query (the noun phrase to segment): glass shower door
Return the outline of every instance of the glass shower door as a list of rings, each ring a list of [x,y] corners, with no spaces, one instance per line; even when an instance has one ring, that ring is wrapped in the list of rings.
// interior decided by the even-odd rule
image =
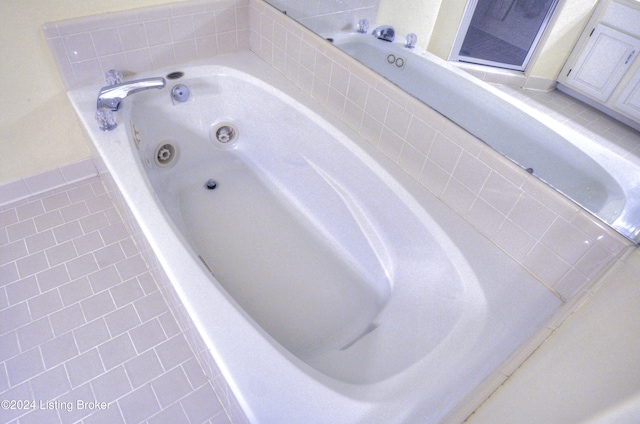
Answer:
[[[470,0],[453,51],[452,60],[517,70],[524,70],[554,10],[558,0]]]

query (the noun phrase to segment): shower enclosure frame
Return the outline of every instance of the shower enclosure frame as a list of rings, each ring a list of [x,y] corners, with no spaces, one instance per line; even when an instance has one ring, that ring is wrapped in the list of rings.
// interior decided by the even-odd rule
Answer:
[[[480,0],[469,0],[467,4],[449,57],[449,61],[469,63],[487,66],[524,72],[534,53],[543,35],[551,20],[560,0],[552,0],[547,10],[545,15],[538,28],[537,32],[530,45],[526,55],[521,64],[514,64],[494,61],[460,54],[466,37],[477,9],[478,4]],[[501,20],[504,21],[509,12],[513,9],[520,0],[507,0],[508,5]],[[492,0],[493,5],[498,0]]]

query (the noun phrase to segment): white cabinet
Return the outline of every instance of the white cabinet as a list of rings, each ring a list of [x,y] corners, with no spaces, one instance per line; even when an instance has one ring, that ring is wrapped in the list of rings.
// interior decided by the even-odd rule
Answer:
[[[576,97],[640,130],[640,1],[632,0],[601,0],[586,28],[558,78],[558,89]]]
[[[606,102],[621,80],[633,62],[633,60],[640,50],[640,39],[633,37],[599,23],[592,33],[587,44],[570,71],[565,83],[569,87],[578,90],[600,102]]]
[[[619,96],[615,104],[616,109],[640,121],[640,69],[638,69],[632,79]]]

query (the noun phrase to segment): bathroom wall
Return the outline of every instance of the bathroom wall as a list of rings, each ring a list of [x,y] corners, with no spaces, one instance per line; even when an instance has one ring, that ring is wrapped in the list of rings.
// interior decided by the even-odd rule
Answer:
[[[76,0],[56,0],[45,2],[38,0],[5,0],[0,3],[0,29],[3,37],[2,47],[3,66],[0,70],[0,88],[4,94],[0,117],[0,144],[3,148],[3,153],[0,157],[0,184],[12,182],[88,158],[92,153],[82,128],[66,97],[66,88],[73,86],[73,81],[67,78],[70,72],[62,72],[64,81],[59,74],[41,28],[45,23],[110,12],[171,3],[167,0],[114,0],[107,2]],[[235,1],[216,1],[217,7],[226,7]],[[101,53],[100,48],[111,48],[106,41],[94,47]],[[82,58],[78,54],[75,62],[80,62]],[[71,48],[84,48],[80,45]],[[47,36],[54,35],[50,31]]]
[[[430,39],[439,35],[433,33],[438,16],[438,12],[441,8],[442,0],[380,0],[376,23],[380,25],[386,24],[393,25],[397,32],[398,36],[403,38],[410,33],[415,33],[418,38],[417,46],[427,49]],[[447,9],[450,1],[446,0]]]
[[[0,70],[0,92],[4,93],[0,115],[0,144],[4,153],[0,156],[0,184],[10,182],[89,157],[91,152],[79,123],[66,97],[66,93],[40,28],[46,22],[157,4],[168,3],[168,0],[112,0],[108,1],[60,0],[45,1],[37,0],[3,0],[0,4],[0,30],[2,34],[1,55],[4,63]]]

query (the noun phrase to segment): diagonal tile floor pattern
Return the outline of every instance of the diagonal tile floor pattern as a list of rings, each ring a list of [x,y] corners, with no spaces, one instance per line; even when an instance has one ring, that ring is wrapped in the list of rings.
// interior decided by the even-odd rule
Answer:
[[[145,423],[230,423],[228,417],[169,309],[136,246],[109,198],[99,177],[94,177],[21,201],[0,207],[0,421],[4,423]]]

